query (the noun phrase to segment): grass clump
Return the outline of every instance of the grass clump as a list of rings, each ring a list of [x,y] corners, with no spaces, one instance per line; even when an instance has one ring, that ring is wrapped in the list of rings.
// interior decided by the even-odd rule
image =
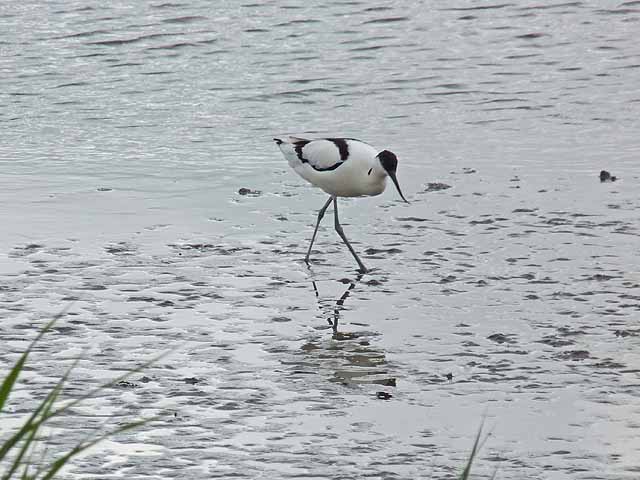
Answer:
[[[487,434],[483,440],[482,437],[482,433],[484,425],[484,420],[479,428],[475,438],[474,443],[467,462],[460,476],[459,475],[459,480],[469,480],[471,473],[471,468],[474,461],[480,450],[489,436],[491,434]],[[492,478],[496,477],[495,472]]]
[[[63,415],[70,409],[82,402],[97,395],[102,391],[122,381],[131,375],[147,367],[158,360],[164,353],[141,366],[95,388],[86,394],[67,403],[63,406],[58,406],[57,402],[70,375],[79,360],[74,361],[45,397],[20,426],[0,444],[0,480],[48,480],[54,478],[67,463],[75,457],[108,437],[131,430],[147,423],[156,417],[129,422],[106,433],[91,432],[85,439],[79,442],[69,451],[52,460],[46,460],[47,442],[43,438],[42,431],[50,420]],[[0,422],[6,414],[5,407],[20,375],[27,363],[28,358],[34,347],[64,313],[60,313],[45,326],[13,366],[0,385]],[[42,452],[41,458],[36,462],[34,458],[36,452]]]

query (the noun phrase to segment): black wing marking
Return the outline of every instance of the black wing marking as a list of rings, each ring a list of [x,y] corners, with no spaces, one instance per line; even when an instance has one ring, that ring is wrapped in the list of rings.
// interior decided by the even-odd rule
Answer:
[[[354,140],[347,138],[323,138],[325,139],[311,140],[301,139],[293,143],[296,154],[302,163],[308,163],[315,171],[331,171],[336,169],[344,163],[349,157],[349,146],[347,140]]]
[[[326,140],[332,141],[337,148],[338,148],[341,160],[344,161],[348,159],[349,155],[349,150],[348,145],[346,141],[348,139],[340,138],[327,138]]]
[[[310,141],[306,140],[302,140],[293,143],[295,151],[297,156],[301,161],[303,163],[308,163],[308,161],[303,155],[303,149]]]
[[[338,162],[329,167],[324,168],[316,167],[312,165],[311,166],[317,171],[331,171],[336,169],[344,163],[345,162]]]

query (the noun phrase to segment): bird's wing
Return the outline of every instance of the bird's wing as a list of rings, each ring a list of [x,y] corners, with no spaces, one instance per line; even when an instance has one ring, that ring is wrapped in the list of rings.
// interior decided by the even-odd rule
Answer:
[[[323,171],[334,170],[344,163],[349,157],[349,148],[348,139],[338,138],[326,138],[328,139],[308,140],[301,140],[293,143],[297,155],[302,163],[307,163],[313,168],[318,171]]]

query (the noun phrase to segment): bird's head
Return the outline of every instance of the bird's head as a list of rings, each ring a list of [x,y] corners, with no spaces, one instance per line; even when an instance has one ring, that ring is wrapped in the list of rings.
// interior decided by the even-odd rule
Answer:
[[[402,199],[407,203],[409,203],[403,195],[398,182],[396,175],[396,173],[398,162],[396,155],[392,152],[387,150],[383,150],[376,156],[384,172],[391,178],[399,193]]]

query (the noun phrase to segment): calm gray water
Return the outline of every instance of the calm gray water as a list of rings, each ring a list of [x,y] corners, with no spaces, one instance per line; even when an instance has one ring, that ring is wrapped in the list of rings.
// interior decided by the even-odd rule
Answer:
[[[50,316],[68,306],[68,314],[33,354],[31,367],[2,426],[3,436],[79,354],[85,355],[66,394],[72,398],[167,349],[179,350],[120,387],[110,389],[50,429],[56,450],[71,446],[89,427],[112,426],[132,416],[163,412],[163,420],[103,444],[65,470],[65,479],[269,478],[342,479],[454,478],[465,462],[482,418],[490,433],[474,468],[478,478],[526,479],[637,479],[640,475],[640,197],[640,1],[490,3],[477,1],[317,2],[126,2],[5,0],[0,7],[0,362],[5,369]],[[285,133],[321,136],[348,135],[396,152],[400,160],[398,176],[411,205],[403,204],[392,189],[376,198],[343,201],[341,215],[348,236],[373,272],[362,277],[327,219],[310,270],[302,261],[323,196],[291,172],[271,138]],[[601,168],[618,177],[617,182],[599,183]],[[239,196],[240,187],[260,192]],[[340,321],[336,335],[328,322]]]

